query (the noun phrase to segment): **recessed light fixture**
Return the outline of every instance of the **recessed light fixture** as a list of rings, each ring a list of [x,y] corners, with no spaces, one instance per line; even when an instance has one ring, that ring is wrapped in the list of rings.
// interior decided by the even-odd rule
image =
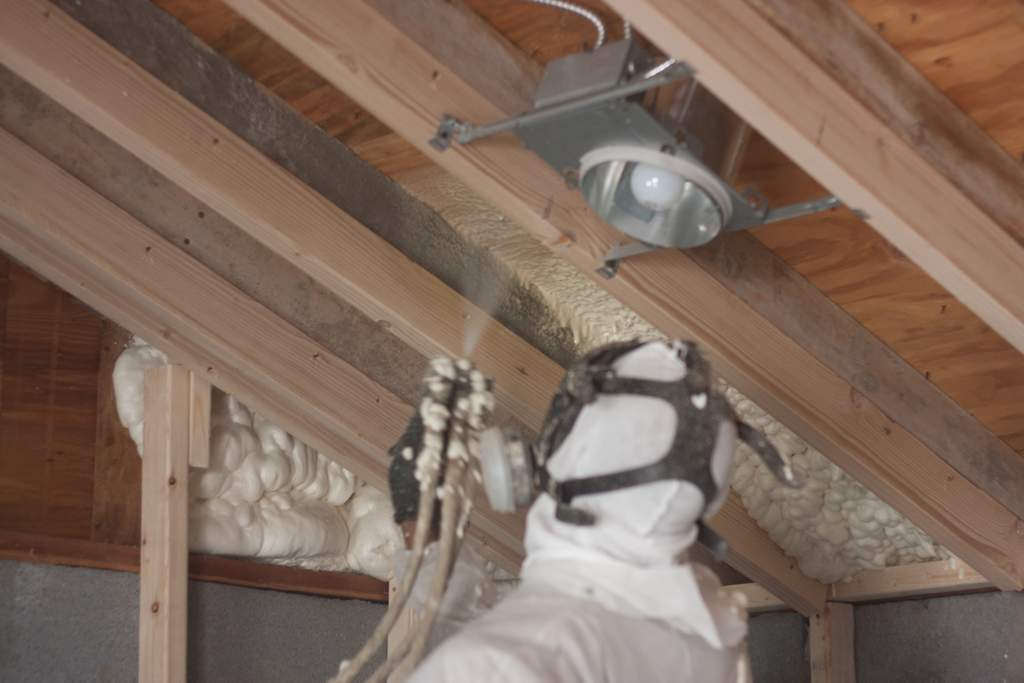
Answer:
[[[636,100],[644,92],[694,74],[685,63],[662,59],[653,62],[629,39],[602,46],[592,52],[574,54],[550,63],[537,89],[532,112],[480,127],[445,116],[431,145],[442,151],[454,141],[465,144],[500,133],[512,132],[581,192],[588,203],[604,220],[636,242],[618,246],[607,254],[597,270],[608,277],[614,276],[620,259],[660,248],[688,248],[705,244],[724,232],[821,211],[840,204],[834,196],[770,210],[753,206],[700,159],[694,148],[701,142],[691,138],[681,141]]]

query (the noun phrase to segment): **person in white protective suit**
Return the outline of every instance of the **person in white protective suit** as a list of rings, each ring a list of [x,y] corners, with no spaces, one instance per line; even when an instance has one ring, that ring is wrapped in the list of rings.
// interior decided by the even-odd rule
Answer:
[[[528,512],[521,585],[495,607],[440,644],[408,679],[413,682],[582,681],[690,681],[713,682],[745,680],[746,610],[725,594],[712,570],[688,560],[687,551],[696,541],[704,520],[716,512],[726,497],[737,434],[753,444],[780,478],[792,485],[792,474],[761,436],[736,420],[727,403],[711,389],[708,367],[692,343],[660,342],[620,344],[595,351],[569,371],[533,451],[537,485],[543,490]]]

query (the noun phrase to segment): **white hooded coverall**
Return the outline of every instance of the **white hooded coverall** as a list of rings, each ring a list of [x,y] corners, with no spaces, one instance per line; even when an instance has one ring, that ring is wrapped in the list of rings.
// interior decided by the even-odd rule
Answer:
[[[408,679],[413,682],[522,683],[532,681],[733,682],[743,675],[742,648],[746,632],[746,611],[722,592],[718,578],[705,566],[685,561],[686,550],[697,538],[696,522],[705,511],[705,499],[697,487],[686,481],[662,481],[576,498],[572,505],[592,512],[598,520],[594,526],[576,526],[555,519],[555,500],[541,494],[528,514],[521,585],[494,608],[442,643]],[[655,462],[665,455],[675,435],[676,410],[660,399],[634,395],[602,395],[582,411],[571,432],[547,464],[551,475],[559,480],[615,472]],[[615,363],[619,376],[671,381],[684,377],[685,369],[671,344],[655,341],[629,352]],[[724,428],[713,458],[712,475],[725,497],[736,433]]]

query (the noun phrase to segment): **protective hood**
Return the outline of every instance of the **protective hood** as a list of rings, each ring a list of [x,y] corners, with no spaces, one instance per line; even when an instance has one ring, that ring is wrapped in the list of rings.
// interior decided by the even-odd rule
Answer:
[[[547,520],[554,501],[543,495],[532,505],[526,540],[528,554],[563,544],[637,566],[668,566],[674,564],[681,553],[695,541],[698,531],[696,524],[709,506],[715,509],[720,500],[708,501],[697,485],[682,479],[667,479],[601,493],[577,496],[572,505],[592,514],[600,521],[592,527],[564,524],[555,519]],[[637,394],[601,394],[583,408],[568,434],[545,464],[552,478],[562,481],[612,473],[656,463],[666,455],[676,438],[678,416],[674,407],[663,399]],[[614,369],[618,377],[674,383],[684,378],[687,370],[676,343],[658,342],[642,344],[615,360]],[[735,430],[731,420],[724,420],[710,463],[711,475],[720,491],[726,492],[735,445]]]
[[[612,611],[661,619],[683,632],[698,634],[714,647],[732,646],[745,635],[745,622],[726,601],[719,604],[717,579],[702,567],[678,561],[698,535],[698,523],[710,503],[698,487],[686,480],[662,480],[607,492],[578,496],[572,505],[593,514],[598,522],[589,526],[566,523],[556,518],[556,502],[549,496],[539,496],[529,511],[525,541],[527,556],[523,571],[524,580],[579,588]],[[556,480],[590,477],[648,465],[663,458],[677,435],[677,410],[663,399],[634,394],[600,395],[582,409],[571,430],[545,465]],[[687,370],[675,343],[653,342],[636,347],[615,361],[614,370],[619,377],[671,382],[683,379]],[[726,491],[736,439],[732,422],[726,422],[711,459],[712,476],[721,491]]]

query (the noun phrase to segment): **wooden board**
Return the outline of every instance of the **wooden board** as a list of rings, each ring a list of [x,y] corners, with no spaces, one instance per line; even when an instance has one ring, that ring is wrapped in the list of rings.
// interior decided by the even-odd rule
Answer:
[[[810,618],[809,639],[811,674],[811,683],[856,683],[855,667],[854,628],[853,608],[850,604],[836,603],[829,603],[823,612]]]
[[[214,202],[269,244],[308,269],[316,258],[334,259],[332,266],[311,269],[339,294],[392,323],[392,329],[416,344],[439,345],[444,353],[459,355],[463,350],[465,327],[485,326],[474,355],[483,370],[496,377],[500,400],[530,426],[537,429],[562,372],[552,361],[484,315],[328,203],[260,157],[237,138],[139,70],[132,67],[89,34],[68,23],[70,43],[106,67],[112,88],[104,96],[94,87],[71,98],[81,105],[97,94],[107,112],[90,120],[112,134],[131,131],[136,153],[159,164],[163,170],[194,191],[210,194]],[[806,613],[813,612],[824,600],[824,587],[792,570],[773,578],[762,566],[793,567],[735,501],[731,503],[728,515],[714,521],[720,534],[731,542],[736,556],[745,558],[747,568]],[[160,137],[147,111],[177,112],[176,125],[165,129],[166,136]],[[271,221],[282,196],[305,197],[309,202],[296,201],[292,210]],[[257,182],[236,183],[236,170],[243,167],[269,185],[259,192]],[[321,235],[299,252],[293,251],[298,241],[309,240],[318,224]],[[123,109],[125,88],[131,88],[136,105]],[[81,110],[91,117],[97,113],[89,104]],[[60,15],[52,13],[49,24],[53,26]],[[348,235],[347,244],[337,241],[340,234]],[[195,131],[182,138],[180,129]],[[294,220],[304,214],[309,220]]]
[[[610,292],[668,334],[698,338],[712,350],[718,369],[731,382],[936,538],[1006,588],[1018,588],[1024,560],[1016,532],[1017,518],[967,482],[901,427],[825,367],[687,261],[686,255],[665,251],[627,262],[614,280],[603,282]],[[484,94],[471,88],[458,71],[486,69],[480,62],[441,62],[433,55],[434,46],[419,44],[365,4],[353,1],[329,6],[293,2],[286,8],[263,2],[233,3],[252,21],[283,43],[448,169],[528,229],[545,244],[588,272],[617,237],[584,206],[581,196],[569,189],[538,159],[505,139],[484,140],[468,147],[457,146],[440,155],[426,145],[443,113],[453,113],[472,121],[488,121],[502,114]],[[979,541],[979,530],[986,528],[987,541]],[[993,550],[996,545],[1013,549],[1008,553]],[[964,503],[964,494],[979,503]]]
[[[264,413],[328,457],[334,458],[376,488],[386,487],[386,450],[404,430],[411,408],[180,251],[5,133],[0,133],[6,164],[0,167],[0,246],[14,257],[31,264],[73,294],[126,327],[155,342],[175,359],[208,377],[216,386],[237,396],[255,410]],[[475,533],[486,535],[487,551],[506,566],[517,568],[521,550],[522,521],[476,508]],[[31,225],[23,228],[10,219],[15,216]],[[18,173],[29,173],[35,180],[18,179]],[[15,157],[28,164],[16,170]]]
[[[753,232],[755,237],[895,352],[921,375],[1019,453],[1024,446],[1024,356],[866,224],[844,210],[829,214],[761,228]],[[802,201],[822,194],[825,190],[758,135],[749,148],[741,183],[756,186],[773,202]],[[897,391],[907,380],[869,365],[863,371],[877,375],[881,389],[890,382]],[[926,419],[934,408],[916,399],[909,401],[910,415]],[[1019,479],[1003,472],[994,477],[1014,484]],[[972,450],[959,447],[966,457],[973,458]]]
[[[29,221],[34,227],[26,230],[6,221],[0,242],[20,258],[29,260],[93,305],[157,343],[192,369],[201,369],[215,384],[280,422],[313,447],[341,462],[375,486],[384,486],[385,450],[399,436],[410,409],[387,392],[235,290],[213,274],[4,133],[0,139],[9,163],[7,175],[0,172],[0,214]],[[730,504],[730,515],[715,523],[724,537],[733,538],[729,527],[739,519],[746,533],[735,536],[734,552],[745,555],[754,575],[806,612],[824,602],[824,586],[796,573],[775,578],[758,567],[788,562],[738,505]],[[484,549],[508,567],[516,568],[521,554],[522,518],[498,515],[478,505],[473,530]],[[61,201],[39,201],[31,195],[42,188],[60,188]],[[16,170],[15,158],[25,164]]]
[[[818,582],[813,582],[809,588],[799,592],[793,590],[794,586],[801,587],[807,585],[808,579],[799,570],[796,559],[782,554],[774,543],[748,514],[736,494],[730,491],[727,503],[709,522],[710,528],[720,535],[728,534],[729,546],[726,556],[726,562],[740,572],[781,597],[794,609],[808,616],[821,610],[824,604],[817,591]]]
[[[3,412],[3,383],[5,353],[2,352],[5,347],[6,325],[6,311],[9,292],[9,274],[12,263],[4,254],[0,254],[0,416]]]
[[[589,49],[595,44],[596,31],[589,21],[572,13],[517,0],[466,0],[465,4],[482,17],[526,55],[542,65],[555,58]],[[607,4],[598,0],[574,0],[574,4],[585,7],[596,13],[604,22],[607,33],[606,42],[622,38],[622,21]]]
[[[209,467],[210,457],[210,440],[211,432],[210,419],[212,386],[206,378],[190,371],[189,376],[189,429],[188,460],[190,467],[205,468]]]
[[[349,98],[329,85],[324,79],[302,67],[301,62],[220,2],[205,0],[156,0],[155,4],[172,13],[205,43],[224,54],[234,62],[247,65],[249,75],[297,109],[332,135],[353,143],[374,139],[389,132],[382,124],[364,111]]]
[[[742,594],[747,606],[747,611],[752,614],[783,610],[787,609],[787,605],[774,594],[755,583],[726,585],[722,588],[729,594]]]
[[[45,50],[23,62],[15,56],[20,47],[6,52],[15,71],[246,231],[428,357],[442,354],[460,357],[469,351],[469,330],[481,330],[472,355],[481,370],[495,379],[497,401],[514,416],[537,429],[563,371],[560,367],[336,206],[267,159],[235,135],[55,9],[39,28],[64,34],[47,37],[48,45],[65,44],[67,51]],[[39,2],[23,4],[24,17],[38,16]],[[78,72],[54,78],[55,72],[70,68]],[[156,111],[168,125],[154,125]],[[96,70],[106,75],[98,80],[90,77]]]
[[[0,409],[0,528],[79,538],[90,538],[96,418],[96,383],[102,320],[79,301],[17,264],[11,264],[5,281],[7,290],[3,348],[2,405]]]
[[[139,680],[165,683],[185,681],[187,646],[188,514],[190,379],[189,372],[181,366],[168,365],[145,370],[143,400],[145,418],[143,440],[142,501],[139,619]]]
[[[1019,159],[1024,151],[1024,82],[1019,76],[1024,65],[1024,23],[1020,4],[1014,0],[990,0],[968,3],[946,0],[923,2],[916,0],[850,0],[849,5],[877,31],[878,35],[894,48],[930,82],[976,122],[989,135],[1012,156]]]
[[[98,377],[96,444],[94,463],[92,513],[92,540],[106,543],[135,546],[140,543],[141,505],[141,461],[137,449],[128,432],[122,425],[117,414],[113,383],[113,365],[132,337],[132,333],[106,319],[103,326]]]
[[[941,283],[1019,350],[1024,347],[1024,245],[1024,230],[1018,217],[1024,212],[1024,170],[883,41],[844,4],[763,0],[716,3],[711,10],[705,3],[618,0],[610,4],[621,9],[660,47],[694,65],[703,84],[848,204],[864,213],[871,225]]]
[[[317,571],[220,556],[190,554],[189,559],[189,578],[196,580],[328,597],[361,599],[378,602],[387,601],[386,583],[366,575],[342,572]],[[0,530],[0,559],[131,572],[138,572],[140,554],[138,546],[42,536]]]
[[[992,588],[991,584],[969,566],[955,558],[947,560],[861,571],[849,581],[837,583],[830,586],[830,600],[841,602],[859,602],[877,600],[887,600],[967,592]]]
[[[1024,362],[1018,352],[862,221],[833,214],[826,220],[812,219],[790,222],[763,229],[759,236],[793,267],[831,295],[835,301],[1017,451],[1024,451],[1024,409],[1016,398],[1024,388]],[[1015,0],[995,0],[984,3],[932,2],[924,5],[916,0],[857,0],[850,4],[892,45],[1014,157],[1024,152],[1024,80],[1016,76],[1024,59],[1024,40]],[[518,0],[471,0],[467,4],[521,51],[540,63],[580,50],[594,35],[588,22],[570,14]],[[217,0],[207,2],[160,0],[160,4],[203,38],[216,37],[215,47],[248,73],[258,78],[265,67],[260,56],[267,48],[232,50],[233,35],[254,42],[251,25]],[[392,132],[373,139],[338,137],[383,172],[397,176],[433,162]],[[746,170],[756,172],[757,185],[770,201],[787,202],[786,190],[806,190],[799,167],[782,156],[768,168],[753,154]],[[617,35],[619,23],[604,3],[586,2],[607,20],[612,37]],[[789,197],[811,198],[824,191],[811,181],[809,194],[799,191]],[[292,80],[307,67],[290,60]]]

